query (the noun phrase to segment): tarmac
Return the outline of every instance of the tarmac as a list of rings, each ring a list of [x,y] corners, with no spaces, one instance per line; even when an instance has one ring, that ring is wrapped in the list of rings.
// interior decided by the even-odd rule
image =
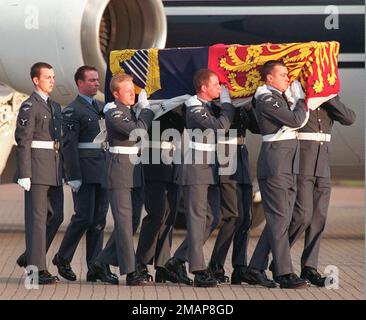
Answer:
[[[85,242],[83,238],[72,261],[72,267],[78,278],[76,282],[69,282],[61,278],[57,284],[53,285],[41,286],[37,289],[26,289],[24,269],[20,268],[16,265],[16,259],[24,249],[23,191],[16,184],[0,185],[0,300],[157,300],[365,300],[365,263],[364,228],[365,224],[364,215],[364,188],[344,187],[335,186],[332,192],[330,209],[320,251],[319,271],[326,275],[333,274],[339,281],[331,288],[320,288],[313,286],[301,290],[271,289],[246,284],[238,285],[222,284],[216,288],[199,288],[170,283],[162,284],[154,283],[139,287],[130,287],[125,285],[125,276],[120,277],[120,285],[116,286],[100,283],[86,283]],[[65,195],[66,201],[64,222],[47,255],[48,269],[53,274],[57,274],[57,269],[52,265],[51,261],[59,246],[65,229],[73,212],[70,197],[70,190],[65,186]],[[299,275],[299,263],[302,250],[303,239],[299,239],[292,250],[292,257],[295,270]],[[249,258],[252,253],[263,225],[252,231],[249,246]],[[178,247],[185,235],[185,230],[175,230],[173,238],[172,252]],[[207,242],[204,248],[204,254],[207,262],[213,249],[216,233],[214,233]],[[105,240],[113,228],[113,221],[110,212],[108,212]],[[230,250],[225,266],[226,275],[230,276],[232,271]],[[154,274],[154,269],[150,266],[150,273]],[[137,246],[138,234],[134,240]],[[116,267],[111,270],[118,273]]]

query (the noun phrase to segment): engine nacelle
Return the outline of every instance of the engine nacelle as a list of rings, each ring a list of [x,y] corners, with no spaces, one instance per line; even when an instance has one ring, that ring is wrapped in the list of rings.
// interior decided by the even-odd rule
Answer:
[[[163,48],[165,45],[167,29],[165,12],[161,0],[65,0],[61,1],[43,0],[2,0],[0,14],[0,33],[3,37],[9,35],[7,39],[2,38],[0,48],[0,82],[4,83],[18,91],[29,94],[34,90],[29,73],[31,65],[36,62],[43,61],[50,63],[54,68],[56,76],[56,83],[52,98],[64,105],[70,102],[78,92],[73,79],[73,76],[77,68],[85,64],[94,66],[98,69],[101,83],[101,91],[104,91],[104,85],[106,65],[106,57],[109,50],[125,48],[148,48],[152,47]]]

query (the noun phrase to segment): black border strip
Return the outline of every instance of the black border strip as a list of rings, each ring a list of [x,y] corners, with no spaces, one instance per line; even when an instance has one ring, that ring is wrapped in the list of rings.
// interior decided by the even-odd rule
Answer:
[[[352,62],[338,62],[338,68],[343,68],[343,69],[347,68],[354,69],[364,69],[365,67],[365,62],[358,62],[354,61]]]

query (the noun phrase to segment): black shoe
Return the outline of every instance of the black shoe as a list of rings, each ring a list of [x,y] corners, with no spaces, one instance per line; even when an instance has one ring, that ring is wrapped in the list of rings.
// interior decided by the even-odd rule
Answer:
[[[279,284],[280,284],[280,288],[289,289],[302,289],[308,287],[308,285],[307,281],[299,277],[295,274],[293,273],[292,273],[276,277]]]
[[[156,269],[155,278],[155,282],[158,283],[166,283],[166,281],[169,281],[173,283],[179,283],[179,279],[175,272],[171,272],[164,267],[157,267]]]
[[[99,281],[106,282],[111,284],[118,285],[119,283],[118,278],[109,271],[108,265],[95,261],[91,266],[87,274],[87,281],[90,282],[95,282]]]
[[[269,288],[276,288],[276,283],[272,280],[268,279],[266,274],[265,271],[260,270],[250,267],[248,267],[242,281],[252,285],[260,285]]]
[[[47,270],[43,270],[38,272],[38,284],[43,285],[54,284],[59,281],[59,278],[56,276],[51,275]]]
[[[209,264],[208,268],[208,272],[210,272],[212,276],[213,277],[220,283],[228,283],[229,281],[229,277],[225,275],[225,271],[222,265],[220,265],[217,263],[213,261],[212,260]]]
[[[76,279],[77,278],[70,265],[70,263],[63,258],[57,254],[56,254],[53,259],[52,262],[57,268],[60,275],[61,276],[67,280],[71,281],[75,281]]]
[[[246,282],[251,281],[246,278],[246,276],[247,266],[234,266],[234,269],[231,276],[231,284],[234,285],[239,285],[243,282]]]
[[[145,278],[146,282],[152,282],[153,280],[153,278],[151,274],[150,274],[146,265],[141,263],[138,263],[137,266],[137,270],[140,274],[141,275]]]
[[[195,272],[194,282],[194,286],[197,287],[216,287],[220,284],[219,283],[207,270],[205,270],[201,271]]]
[[[325,284],[327,277],[322,277],[320,273],[314,268],[305,266],[302,270],[301,273],[300,277],[303,279],[307,280],[312,284],[319,287],[325,287]]]
[[[174,257],[173,257],[169,259],[165,265],[165,267],[177,280],[178,278],[178,283],[182,283],[191,286],[194,282],[188,277],[185,265],[185,262],[178,259]]]
[[[119,280],[118,274],[117,276],[116,274],[111,272],[110,267],[110,265],[106,264],[105,267],[107,272],[109,276],[116,279],[117,280]]]
[[[126,285],[131,286],[138,286],[146,284],[146,280],[145,276],[136,271],[128,274],[127,273],[126,280]]]
[[[22,256],[21,254],[16,261],[17,265],[20,267],[26,268],[27,267],[26,256],[23,252]]]

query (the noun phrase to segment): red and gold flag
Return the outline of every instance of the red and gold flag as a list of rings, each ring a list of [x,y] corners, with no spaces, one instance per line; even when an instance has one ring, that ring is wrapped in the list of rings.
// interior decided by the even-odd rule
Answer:
[[[217,45],[209,47],[209,52],[208,67],[218,73],[220,77],[220,81],[228,85],[232,98],[242,98],[252,96],[258,86],[263,84],[259,71],[261,66],[266,62],[270,60],[282,60],[286,65],[289,71],[290,82],[296,79],[300,81],[305,91],[307,105],[312,109],[339,93],[340,87],[338,74],[337,61],[339,49],[339,43],[334,41],[328,42],[313,42],[303,43],[273,44],[269,43],[256,45]]]

